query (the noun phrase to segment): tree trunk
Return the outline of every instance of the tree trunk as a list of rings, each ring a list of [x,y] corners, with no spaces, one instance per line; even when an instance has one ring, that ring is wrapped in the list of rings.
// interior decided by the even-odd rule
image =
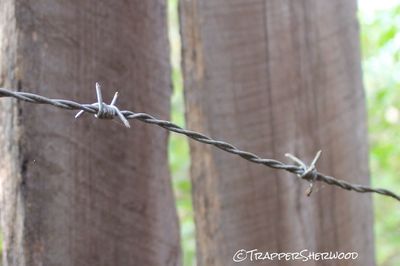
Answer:
[[[112,121],[97,120],[88,113],[78,120],[74,120],[74,113],[50,107],[23,103],[3,98],[0,102],[0,139],[1,223],[4,236],[3,265],[180,265],[179,229],[167,165],[167,132],[154,127],[132,122],[131,131]],[[83,0],[55,1],[0,0],[0,85],[55,98],[71,99],[85,103],[96,102],[94,82],[99,81],[103,86],[104,101],[109,102],[116,89],[121,93],[117,105],[122,109],[142,111],[156,114],[165,119],[169,118],[170,74],[166,22],[166,5],[162,0],[106,1]]]
[[[318,171],[355,183],[369,184],[365,99],[361,76],[358,23],[356,17],[356,0],[340,0],[329,1],[311,0],[260,0],[256,1],[224,0],[181,0],[181,19],[183,38],[184,66],[188,127],[227,141],[243,149],[264,157],[288,161],[283,155],[288,152],[297,155],[309,164],[316,152],[322,149],[322,157],[317,164]],[[316,252],[332,251],[359,252],[357,260],[339,260],[309,261],[303,265],[374,265],[374,254],[371,200],[370,195],[349,192],[321,183],[317,184],[311,197],[306,197],[304,193],[309,184],[291,174],[254,164],[205,145],[191,142],[193,194],[197,235],[198,265],[230,265],[235,251],[257,249],[262,252],[297,252],[305,249]],[[263,261],[270,265],[298,265],[299,261],[276,261]],[[244,265],[250,264],[249,253]]]

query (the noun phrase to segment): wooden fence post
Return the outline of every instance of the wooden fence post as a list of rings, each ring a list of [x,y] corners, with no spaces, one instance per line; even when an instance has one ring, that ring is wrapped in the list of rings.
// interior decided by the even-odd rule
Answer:
[[[356,0],[340,0],[329,1],[311,0],[182,0],[181,5],[181,21],[183,37],[184,67],[188,127],[226,141],[263,157],[287,161],[283,154],[290,152],[310,163],[317,150],[322,149],[322,156],[317,165],[319,171],[354,183],[369,184],[365,101],[361,75],[358,22],[356,16]],[[296,252],[306,249],[317,252],[330,251],[359,252],[355,261],[310,261],[303,265],[374,265],[374,253],[371,200],[370,195],[346,191],[319,183],[309,199],[304,193],[308,184],[283,171],[273,170],[247,162],[208,146],[191,142],[193,191],[197,235],[198,265],[231,265],[233,255],[240,249],[257,249],[262,252]],[[269,265],[297,265],[298,261],[264,261]]]
[[[115,122],[99,120],[87,114],[78,120],[74,120],[75,113],[46,106],[32,105],[4,98],[0,102],[0,147],[1,223],[4,241],[3,265],[180,265],[179,229],[167,165],[167,132],[141,123],[133,123],[130,130]],[[53,1],[1,0],[0,8],[0,85],[55,98],[71,99],[84,103],[96,102],[94,82],[99,81],[103,86],[104,101],[108,102],[117,89],[120,94],[118,106],[125,109],[149,112],[168,120],[170,105],[170,73],[165,2],[160,0],[108,1],[83,0]]]

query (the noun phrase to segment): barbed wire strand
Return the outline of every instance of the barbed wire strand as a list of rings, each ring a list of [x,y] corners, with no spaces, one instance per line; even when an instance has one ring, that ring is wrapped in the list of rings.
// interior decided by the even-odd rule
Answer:
[[[383,195],[388,196],[400,201],[400,196],[386,189],[377,188],[373,188],[363,185],[350,183],[346,181],[337,179],[331,176],[325,175],[317,171],[315,165],[322,151],[318,152],[310,166],[308,166],[301,160],[290,154],[285,155],[293,160],[297,165],[286,164],[277,160],[262,158],[250,152],[244,151],[224,141],[213,139],[203,134],[193,131],[185,129],[169,121],[158,119],[151,115],[146,113],[137,113],[126,110],[121,111],[115,105],[118,94],[116,93],[110,105],[104,103],[102,100],[100,85],[96,82],[96,89],[98,102],[91,104],[81,104],[73,101],[61,99],[52,99],[39,95],[31,93],[12,91],[4,88],[0,88],[0,97],[10,97],[31,103],[52,105],[62,109],[73,110],[81,110],[76,116],[76,119],[85,112],[93,114],[100,119],[110,119],[117,117],[123,122],[126,127],[129,127],[128,120],[136,119],[145,123],[156,125],[169,131],[184,135],[196,141],[214,146],[224,151],[237,155],[246,160],[272,168],[285,170],[296,175],[300,178],[311,183],[306,193],[308,197],[311,194],[314,182],[319,181],[342,188],[342,189],[355,191],[361,193],[377,193]]]

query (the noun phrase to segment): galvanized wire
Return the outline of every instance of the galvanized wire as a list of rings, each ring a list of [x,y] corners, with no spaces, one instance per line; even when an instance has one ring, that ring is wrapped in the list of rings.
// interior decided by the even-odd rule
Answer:
[[[78,110],[96,115],[99,119],[119,117],[128,128],[130,125],[125,123],[124,119],[135,119],[149,124],[153,124],[173,132],[184,135],[196,141],[214,146],[222,150],[239,156],[244,159],[257,164],[261,164],[274,169],[282,169],[297,175],[300,178],[310,182],[310,186],[307,191],[307,195],[311,195],[312,187],[314,181],[319,181],[342,188],[346,190],[352,190],[361,193],[377,193],[383,195],[388,196],[400,201],[400,196],[386,189],[372,188],[368,186],[357,184],[353,184],[321,173],[316,170],[315,164],[319,157],[320,153],[319,151],[309,167],[299,159],[290,154],[285,155],[295,161],[297,165],[286,164],[277,160],[262,158],[250,152],[241,150],[229,143],[222,141],[213,139],[207,136],[197,132],[185,129],[169,121],[158,119],[151,115],[146,113],[137,113],[126,110],[120,111],[115,105],[116,95],[114,101],[109,105],[102,102],[101,93],[97,83],[98,102],[91,104],[81,104],[73,101],[60,99],[52,99],[35,94],[23,92],[12,91],[4,88],[0,88],[0,97],[11,97],[31,103],[52,105],[61,108],[71,110]],[[79,111],[77,117],[83,113]]]

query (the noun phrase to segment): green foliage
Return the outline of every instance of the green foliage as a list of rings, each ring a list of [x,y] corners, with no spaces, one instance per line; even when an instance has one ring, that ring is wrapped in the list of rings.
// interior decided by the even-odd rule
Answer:
[[[400,192],[400,145],[396,145],[400,138],[400,2],[393,7],[375,12],[366,12],[363,8],[373,2],[361,1],[360,8],[361,36],[363,55],[364,80],[367,93],[370,143],[370,161],[373,186],[389,188],[397,192]],[[184,265],[195,265],[195,244],[193,214],[191,195],[191,186],[188,169],[190,164],[188,143],[186,138],[172,133],[169,144],[169,159],[170,167],[173,177],[173,183],[181,227],[181,235],[184,261]],[[397,266],[400,261],[400,206],[398,202],[382,196],[374,196],[375,218],[375,234],[378,265]],[[169,35],[171,46],[172,79],[174,88],[172,100],[172,121],[184,127],[184,111],[182,77],[180,65],[180,45],[178,13],[178,0],[168,0],[169,28]],[[1,233],[0,235],[0,253],[2,249]]]
[[[361,24],[361,36],[363,55],[364,82],[367,94],[368,115],[370,144],[370,164],[373,186],[387,188],[400,192],[400,147],[397,143],[400,139],[400,70],[399,66],[400,30],[400,2],[394,6],[369,13],[363,10],[363,4],[361,4],[360,20]],[[381,196],[374,196],[376,253],[378,265],[399,265],[400,259],[400,206],[398,202]]]
[[[179,218],[180,219],[182,251],[183,253],[183,265],[195,265],[195,230],[193,218],[193,212],[191,194],[191,184],[189,174],[189,168],[190,162],[188,141],[187,138],[176,134],[171,134],[169,141],[169,162],[173,180],[173,184]],[[182,74],[180,64],[180,53],[181,51],[179,31],[178,6],[178,0],[168,0],[169,32],[169,36],[171,47],[172,80],[173,88],[173,92],[171,104],[172,108],[171,121],[185,128],[184,110],[183,87]]]
[[[400,145],[395,141],[400,139],[400,69],[399,65],[400,57],[400,3],[396,3],[390,7],[377,11],[370,6],[378,2],[365,0],[360,2],[361,44],[362,42],[364,79],[367,95],[368,116],[370,143],[370,163],[373,186],[387,188],[400,192]],[[170,140],[169,158],[174,182],[174,187],[181,224],[181,234],[184,259],[184,265],[195,265],[195,244],[193,214],[191,198],[191,188],[188,170],[189,166],[189,150],[186,138],[172,134]],[[400,260],[400,208],[398,202],[382,196],[374,196],[376,253],[378,265],[393,266],[397,265]],[[169,0],[169,30],[171,45],[172,75],[174,90],[172,101],[172,121],[184,127],[184,111],[182,77],[180,66],[180,43],[177,8],[178,0]]]

